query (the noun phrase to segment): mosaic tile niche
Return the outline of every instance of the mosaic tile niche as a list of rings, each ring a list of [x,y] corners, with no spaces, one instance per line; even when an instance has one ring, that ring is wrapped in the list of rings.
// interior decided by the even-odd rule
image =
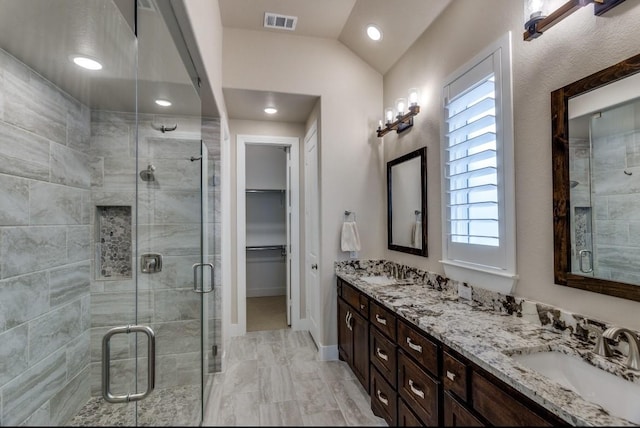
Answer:
[[[96,244],[98,270],[96,268],[96,275],[97,279],[119,279],[132,278],[132,211],[130,206],[97,206],[97,230],[98,234]]]

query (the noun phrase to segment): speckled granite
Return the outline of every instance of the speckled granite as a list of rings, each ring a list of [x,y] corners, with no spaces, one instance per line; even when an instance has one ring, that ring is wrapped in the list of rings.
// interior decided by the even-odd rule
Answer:
[[[631,381],[640,383],[640,372],[625,368],[626,349],[614,349],[615,356],[608,359],[592,353],[595,336],[586,329],[587,324],[601,328],[610,327],[604,323],[567,312],[551,306],[508,295],[503,295],[472,287],[472,300],[458,299],[458,286],[468,286],[432,273],[405,266],[399,267],[406,275],[401,285],[374,285],[362,280],[362,276],[381,275],[390,276],[397,265],[393,262],[379,260],[335,262],[335,271],[338,276],[394,311],[401,317],[409,321],[569,423],[578,426],[611,426],[634,425],[630,422],[610,415],[598,405],[586,401],[573,392],[521,365],[511,358],[513,354],[552,350],[582,357],[586,361],[607,371]],[[626,342],[619,345],[626,348]]]
[[[184,386],[154,390],[151,395],[137,403],[137,425],[135,417],[135,403],[110,404],[101,397],[92,397],[73,418],[69,421],[68,426],[174,426],[199,426],[201,419],[200,403],[201,395],[199,386],[187,385]]]

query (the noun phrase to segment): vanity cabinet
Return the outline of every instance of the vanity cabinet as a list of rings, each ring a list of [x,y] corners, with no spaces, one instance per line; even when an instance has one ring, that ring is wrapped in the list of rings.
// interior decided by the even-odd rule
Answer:
[[[338,284],[338,344],[339,358],[347,363],[364,388],[369,392],[369,346],[368,297],[345,282],[339,279]]]
[[[445,426],[567,426],[568,424],[508,385],[447,347],[443,347],[443,371],[444,401],[443,409]]]
[[[374,414],[385,419],[390,426],[397,426],[398,408],[397,377],[397,346],[396,342],[397,332],[397,320],[395,314],[373,300],[370,300],[370,354],[369,358],[371,365],[370,371],[371,375],[371,407]]]
[[[369,394],[373,413],[385,419],[389,426],[566,426],[566,422],[436,339],[418,327],[338,277],[338,338],[340,359],[346,361]]]

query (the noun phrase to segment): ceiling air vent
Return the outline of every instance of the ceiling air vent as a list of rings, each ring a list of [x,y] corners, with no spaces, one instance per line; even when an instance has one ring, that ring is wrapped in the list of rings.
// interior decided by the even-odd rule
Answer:
[[[295,30],[296,24],[298,18],[293,16],[288,16],[272,13],[266,12],[264,20],[264,27],[269,28],[288,30],[292,31]]]

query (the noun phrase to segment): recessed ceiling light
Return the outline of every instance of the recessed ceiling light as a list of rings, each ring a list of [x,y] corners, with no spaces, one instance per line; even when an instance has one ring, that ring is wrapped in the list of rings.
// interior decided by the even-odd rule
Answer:
[[[98,70],[102,69],[102,64],[94,59],[84,56],[72,56],[72,61],[77,65],[83,68],[90,70]]]
[[[158,99],[154,101],[156,102],[155,103],[160,106],[165,107],[171,106],[172,104],[170,101],[162,99]]]
[[[371,24],[367,26],[367,34],[369,38],[375,41],[378,41],[382,39],[382,33],[380,29],[376,25],[372,24]]]
[[[276,108],[272,107],[268,107],[264,109],[264,112],[271,115],[277,113],[278,110]]]

